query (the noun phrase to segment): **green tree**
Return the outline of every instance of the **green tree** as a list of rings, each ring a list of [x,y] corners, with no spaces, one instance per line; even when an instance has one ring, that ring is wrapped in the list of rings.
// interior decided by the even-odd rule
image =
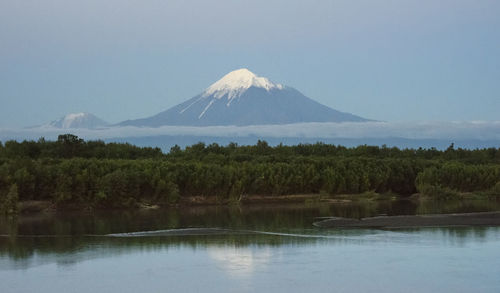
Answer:
[[[0,211],[1,211],[6,214],[13,214],[17,213],[17,206],[19,197],[18,193],[18,189],[16,184],[12,184],[8,192],[2,200],[1,199],[0,206]]]

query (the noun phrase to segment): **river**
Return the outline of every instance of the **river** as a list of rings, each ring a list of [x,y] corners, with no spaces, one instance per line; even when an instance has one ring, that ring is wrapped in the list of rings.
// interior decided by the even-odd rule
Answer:
[[[338,204],[324,203],[219,207],[199,207],[176,209],[23,215],[14,218],[0,217],[0,276],[1,292],[259,292],[500,292],[500,227],[461,227],[384,230],[374,229],[317,229],[311,224],[323,217],[337,216],[359,218],[367,216],[493,211],[500,211],[500,202],[472,200],[451,202],[371,201]]]

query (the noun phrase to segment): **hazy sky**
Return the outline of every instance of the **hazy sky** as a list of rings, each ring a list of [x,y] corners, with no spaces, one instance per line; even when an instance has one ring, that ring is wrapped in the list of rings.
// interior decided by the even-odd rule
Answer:
[[[70,112],[91,112],[110,122],[153,115],[196,95],[229,71],[243,67],[277,82],[292,86],[314,99],[333,108],[373,119],[391,121],[436,120],[500,120],[500,0],[392,0],[338,1],[256,0],[248,1],[226,0],[219,1],[195,0],[89,0],[81,1],[59,0],[1,0],[0,5],[0,127],[25,126],[44,123]]]

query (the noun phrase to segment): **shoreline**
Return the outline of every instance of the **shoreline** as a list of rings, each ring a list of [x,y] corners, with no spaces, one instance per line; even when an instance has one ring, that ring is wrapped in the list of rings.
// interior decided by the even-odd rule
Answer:
[[[165,208],[180,208],[212,206],[262,205],[287,204],[305,204],[320,203],[345,204],[360,201],[373,201],[386,200],[390,201],[401,200],[414,200],[420,197],[417,195],[407,196],[409,197],[370,193],[342,195],[327,195],[319,194],[310,194],[272,195],[245,195],[235,199],[222,198],[215,196],[190,196],[181,198],[178,202],[173,204],[153,202],[138,202],[134,206],[126,207],[97,207],[89,205],[69,203],[70,204],[56,204],[50,201],[19,201],[17,204],[17,214],[24,214],[49,213],[61,211],[90,211],[94,210],[98,211],[115,210],[147,210]]]
[[[243,195],[236,199],[230,199],[213,196],[192,196],[182,197],[177,203],[143,202],[138,202],[130,206],[114,207],[97,206],[73,203],[63,204],[57,204],[50,201],[19,201],[17,204],[17,214],[55,213],[65,211],[83,212],[100,211],[125,210],[131,211],[138,210],[153,210],[167,208],[180,208],[178,209],[197,207],[221,207],[263,205],[264,206],[300,204],[306,205],[315,204],[347,204],[359,202],[373,202],[422,201],[432,200],[432,198],[416,193],[412,195],[407,196],[391,194],[381,194],[370,192],[365,193],[355,194],[326,195],[318,193],[314,194],[268,195]],[[488,199],[470,194],[461,198],[470,200],[481,199]]]
[[[181,198],[178,203],[172,204],[149,202],[138,202],[135,206],[127,207],[95,207],[79,204],[56,204],[50,201],[21,201],[17,203],[17,214],[25,214],[48,213],[63,211],[89,211],[94,210],[98,211],[115,210],[151,210],[163,208],[179,208],[221,206],[254,205],[293,204],[328,203],[349,203],[359,200],[371,200],[373,199],[359,197],[351,199],[329,197],[325,197],[320,194],[298,194],[294,195],[267,196],[263,195],[253,195],[243,196],[236,200],[225,199],[221,199],[216,196],[193,196]],[[384,199],[390,200],[389,197]]]

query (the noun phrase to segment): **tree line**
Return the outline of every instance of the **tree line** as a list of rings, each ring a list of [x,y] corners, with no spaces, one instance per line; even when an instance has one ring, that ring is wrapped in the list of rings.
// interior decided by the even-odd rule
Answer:
[[[454,197],[461,192],[481,192],[492,195],[500,193],[500,149],[493,148],[472,150],[456,149],[451,145],[447,150],[425,149],[405,149],[371,146],[361,146],[350,148],[320,143],[290,146],[280,145],[273,147],[263,141],[251,146],[239,146],[234,143],[224,146],[200,143],[182,149],[176,145],[166,154],[158,148],[139,147],[128,144],[106,143],[99,141],[85,141],[71,134],[59,135],[57,141],[8,141],[0,145],[0,205],[5,212],[15,212],[17,201],[36,200],[46,200],[58,205],[74,205],[95,208],[108,208],[131,207],[144,202],[160,204],[174,204],[189,196],[217,197],[221,202],[236,201],[244,195],[278,195],[320,193],[332,195],[341,194],[354,194],[366,192],[393,193],[404,196],[419,192],[438,198]]]

